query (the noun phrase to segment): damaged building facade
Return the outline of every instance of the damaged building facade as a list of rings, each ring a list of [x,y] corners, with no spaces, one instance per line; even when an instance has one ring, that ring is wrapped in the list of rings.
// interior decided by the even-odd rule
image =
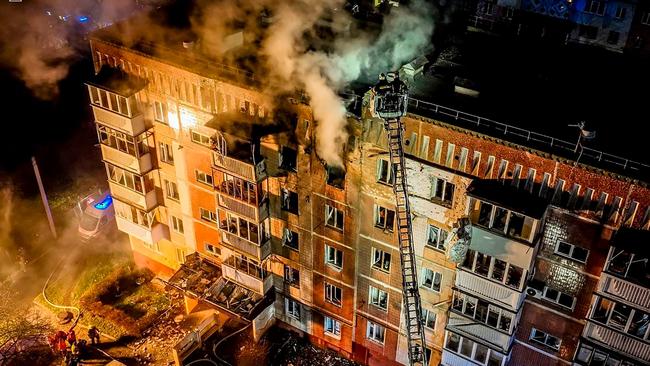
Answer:
[[[136,264],[150,268],[184,293],[188,313],[201,302],[254,322],[261,333],[268,324],[259,319],[270,319],[309,337],[312,342],[369,365],[408,364],[402,309],[401,269],[395,219],[395,201],[384,124],[367,113],[368,99],[356,99],[363,112],[349,115],[349,139],[345,147],[344,167],[328,166],[315,154],[316,122],[307,101],[288,97],[282,111],[260,89],[254,74],[205,61],[192,43],[169,39],[167,44],[125,43],[120,34],[125,31],[119,24],[96,32],[90,39],[96,75],[87,83],[109,185],[114,199],[118,229],[128,234]],[[627,161],[623,166],[607,156],[578,163],[555,154],[560,141],[549,144],[522,130],[502,131],[504,126],[424,101],[410,100],[410,114],[404,118],[406,162],[428,358],[430,365],[519,365],[534,361],[535,365],[601,365],[602,353],[616,365],[642,365],[650,362],[648,283],[647,236],[642,235],[650,226],[650,191],[642,180],[634,179],[649,169]],[[462,221],[472,237],[460,258],[451,255]],[[617,240],[620,227],[636,234]]]

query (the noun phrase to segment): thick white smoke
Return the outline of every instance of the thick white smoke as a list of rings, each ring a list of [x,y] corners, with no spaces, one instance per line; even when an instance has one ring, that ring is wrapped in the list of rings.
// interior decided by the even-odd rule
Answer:
[[[323,0],[319,2],[306,4],[300,1],[282,3],[275,9],[276,21],[269,30],[268,36],[263,46],[263,52],[269,59],[271,69],[284,85],[297,86],[304,89],[309,96],[314,115],[317,122],[316,133],[316,152],[327,164],[342,167],[343,147],[348,138],[345,106],[337,94],[344,87],[361,76],[394,70],[421,54],[430,44],[434,26],[433,21],[433,10],[430,5],[421,0],[412,1],[409,6],[396,8],[385,18],[382,30],[378,36],[365,33],[336,35],[333,48],[327,51],[310,50],[304,36],[311,30],[325,11],[343,7],[342,1],[333,0]],[[332,23],[345,23],[347,15],[340,11],[334,11]]]

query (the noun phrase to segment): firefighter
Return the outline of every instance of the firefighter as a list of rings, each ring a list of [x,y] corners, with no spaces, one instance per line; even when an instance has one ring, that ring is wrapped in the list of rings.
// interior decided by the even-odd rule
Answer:
[[[74,329],[70,329],[70,330],[67,335],[67,340],[70,346],[76,344],[77,340],[76,335]]]
[[[88,331],[88,337],[93,345],[95,344],[99,344],[99,340],[100,334],[99,330],[93,325]]]

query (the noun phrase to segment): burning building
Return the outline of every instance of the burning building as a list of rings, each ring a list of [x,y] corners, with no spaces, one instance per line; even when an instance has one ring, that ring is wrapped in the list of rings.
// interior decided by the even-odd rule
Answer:
[[[240,30],[216,42],[230,64],[217,62],[205,53],[206,41],[161,10],[152,15],[136,17],[95,32],[90,40],[96,75],[87,84],[110,188],[114,198],[118,228],[128,234],[136,264],[150,268],[185,292],[188,312],[200,301],[254,321],[263,313],[320,344],[369,365],[408,364],[402,305],[402,275],[397,233],[393,176],[383,122],[368,114],[368,98],[354,97],[336,135],[326,134],[314,106],[318,93],[273,93],[254,67],[259,61],[244,52],[255,45],[257,35]],[[578,163],[572,144],[428,102],[410,99],[404,134],[405,168],[410,181],[409,194],[429,365],[517,365],[534,358],[541,365],[569,364],[575,356],[582,360],[598,346],[625,351],[629,365],[648,363],[648,333],[634,341],[643,346],[631,350],[617,345],[629,327],[598,332],[603,322],[585,322],[585,316],[597,317],[591,305],[599,303],[604,262],[614,260],[609,241],[619,227],[647,230],[650,224],[650,192],[646,183],[648,166],[595,151],[583,151]],[[340,161],[323,157],[322,141],[327,139],[340,153]],[[640,302],[631,318],[642,319],[648,305]],[[462,229],[471,234],[471,241],[456,242]],[[163,27],[163,36],[147,34]],[[260,22],[273,22],[272,17],[262,16]]]

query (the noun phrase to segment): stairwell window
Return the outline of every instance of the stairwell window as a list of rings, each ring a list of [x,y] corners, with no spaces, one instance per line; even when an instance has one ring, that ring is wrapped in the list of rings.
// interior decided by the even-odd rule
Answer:
[[[325,245],[325,263],[333,267],[339,271],[342,267],[343,255],[342,251],[328,245]]]
[[[435,249],[442,251],[446,250],[445,246],[445,242],[448,236],[448,232],[436,226],[430,224],[428,228],[428,232],[427,245]]]
[[[438,139],[437,139],[435,144],[434,151],[433,160],[434,162],[439,164],[441,160],[442,149],[443,141]]]
[[[299,250],[299,240],[298,233],[295,232],[287,228],[284,228],[283,233],[283,237],[282,242],[283,246],[286,246],[294,250]]]
[[[436,317],[436,313],[432,310],[423,308],[422,311],[422,321],[425,327],[429,329],[433,330],[435,329]]]
[[[326,226],[337,229],[342,231],[344,226],[344,212],[332,206],[325,204],[325,220]]]
[[[299,288],[300,288],[300,281],[299,270],[285,264],[284,267],[284,281],[288,284],[294,287]]]
[[[367,333],[366,335],[367,339],[383,344],[384,343],[385,335],[385,329],[383,326],[368,320],[367,325]]]
[[[533,328],[531,332],[530,339],[532,341],[541,344],[550,348],[556,351],[559,351],[561,344],[561,339],[557,337],[544,332],[537,329]]]
[[[445,166],[450,167],[450,169],[453,165],[455,150],[455,144],[448,143],[447,155],[446,156]]]
[[[174,164],[173,151],[171,145],[161,142],[159,143],[160,160],[165,163],[173,165]]]
[[[423,159],[428,159],[429,147],[430,136],[424,136],[422,142],[419,154],[419,157]]]
[[[171,216],[172,229],[178,233],[183,234],[184,232],[183,220],[175,216]]]
[[[287,298],[285,298],[285,310],[287,315],[292,318],[296,320],[300,321],[300,305],[297,301]]]
[[[375,204],[374,209],[374,219],[375,227],[379,228],[383,230],[387,230],[392,232],[394,229],[394,225],[395,211],[386,208]]]
[[[213,186],[213,178],[211,174],[199,170],[195,170],[195,177],[196,181],[202,183],[211,187]]]
[[[454,196],[455,189],[455,185],[441,178],[435,177],[432,178],[431,199],[432,201],[440,203],[445,206],[449,207],[452,205]]]
[[[175,182],[167,181],[169,180],[164,180],[166,196],[171,199],[175,200],[179,200],[179,194],[177,186]]]
[[[341,324],[339,321],[325,315],[324,320],[324,331],[325,335],[335,338],[340,339],[341,333]]]
[[[372,286],[369,286],[369,303],[374,306],[382,310],[387,311],[388,297],[388,293],[382,290]]]
[[[559,241],[555,249],[555,253],[562,256],[569,258],[582,263],[586,262],[589,252],[589,250],[563,241]]]
[[[325,301],[335,305],[339,307],[341,307],[342,303],[342,292],[341,288],[327,282],[324,283],[325,289]]]
[[[545,198],[547,195],[550,182],[551,174],[545,172],[543,176],[539,192],[539,196]]]
[[[422,271],[422,281],[421,286],[430,290],[437,292],[441,292],[441,286],[442,274],[438,272],[434,272],[434,271],[428,268],[424,268]]]
[[[524,187],[524,189],[530,193],[532,194],[535,181],[536,174],[536,170],[532,168],[529,168],[526,180]]]
[[[154,120],[166,124],[165,113],[165,109],[163,104],[159,101],[154,101],[153,107],[154,113]]]
[[[391,258],[391,254],[389,252],[378,249],[373,247],[372,250],[372,268],[388,272],[390,271]]]
[[[377,182],[385,184],[392,186],[393,184],[393,177],[391,164],[387,160],[381,159],[377,159]]]

